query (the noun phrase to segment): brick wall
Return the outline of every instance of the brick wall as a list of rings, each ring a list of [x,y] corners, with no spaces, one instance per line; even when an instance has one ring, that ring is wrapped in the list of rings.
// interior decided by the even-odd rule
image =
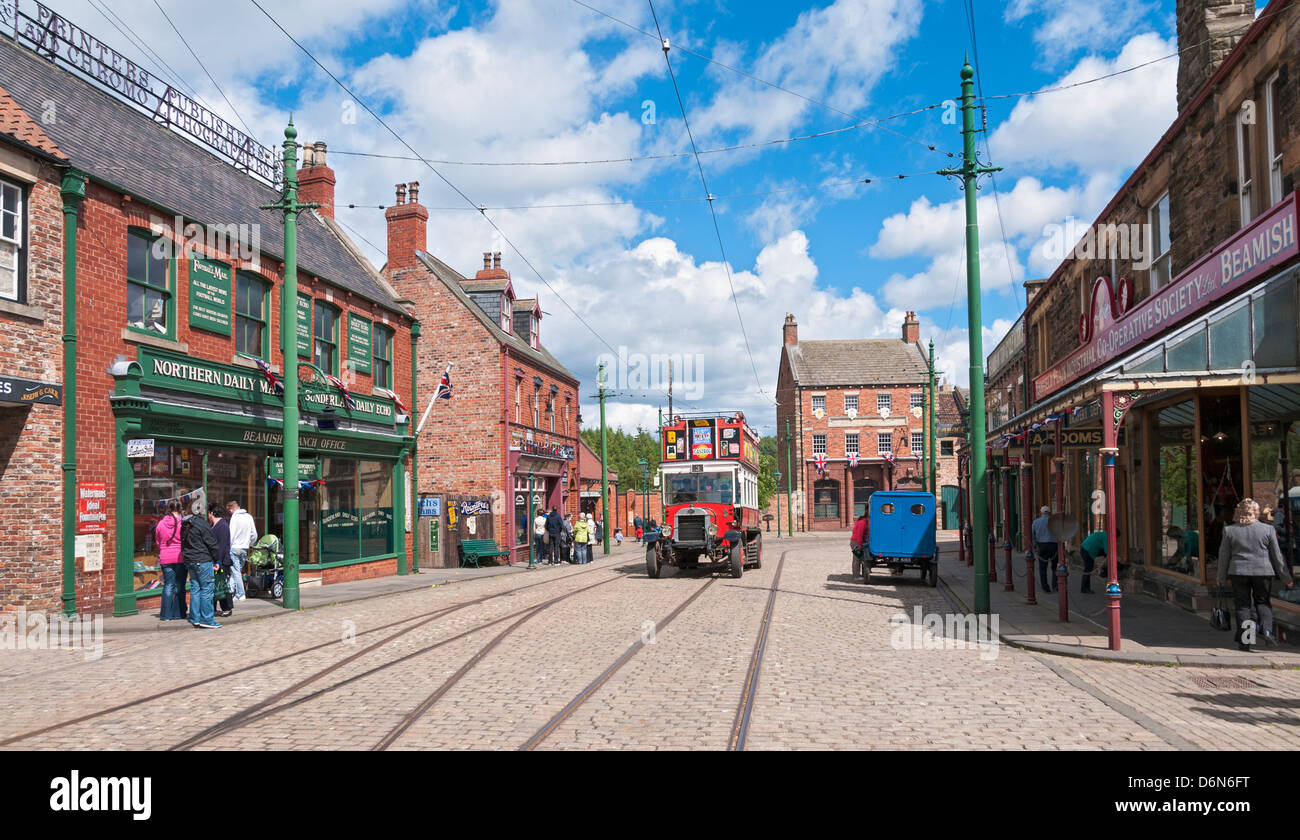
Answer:
[[[23,406],[0,402],[0,535],[0,613],[22,608],[52,612],[61,609],[62,569],[61,513],[62,487],[63,406],[46,405]],[[58,184],[58,173],[43,164],[38,171],[41,180],[31,186],[28,196],[27,305],[39,308],[39,315],[31,317],[0,311],[0,347],[6,348],[0,373],[49,382],[62,382],[62,204]]]

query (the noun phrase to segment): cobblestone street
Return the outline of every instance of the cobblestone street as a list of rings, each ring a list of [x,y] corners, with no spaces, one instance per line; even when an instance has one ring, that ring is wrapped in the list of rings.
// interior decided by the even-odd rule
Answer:
[[[121,631],[109,620],[102,659],[88,661],[81,650],[7,650],[0,654],[0,684],[7,698],[0,734],[5,749],[260,749],[519,749],[727,749],[735,738],[751,662],[774,579],[780,577],[744,740],[745,749],[1296,749],[1300,744],[1300,673],[1294,670],[1161,667],[1058,657],[1005,646],[941,647],[928,628],[913,626],[915,615],[954,613],[943,588],[930,588],[914,573],[895,578],[877,569],[869,586],[852,577],[842,535],[767,541],[763,565],[737,580],[701,569],[649,579],[634,544],[590,565],[486,577],[226,626],[214,633],[184,629]]]

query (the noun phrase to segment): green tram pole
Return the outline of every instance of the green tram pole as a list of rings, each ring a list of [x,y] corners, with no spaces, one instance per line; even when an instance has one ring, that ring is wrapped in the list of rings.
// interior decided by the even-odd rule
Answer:
[[[297,202],[296,142],[297,132],[290,117],[284,132],[285,139],[283,144],[284,192],[280,202],[261,208],[282,211],[284,218],[284,239],[285,253],[281,316],[281,342],[284,361],[283,455],[285,484],[283,498],[284,593],[281,605],[287,609],[300,609],[299,564],[299,488],[298,484],[299,436],[298,376],[295,367],[297,330],[286,325],[297,325],[297,217],[300,212],[317,205]]]
[[[419,574],[419,555],[421,548],[418,525],[420,502],[418,478],[418,438],[416,434],[416,422],[413,415],[408,415],[408,426],[412,436],[410,453],[411,463],[411,484],[410,488],[412,512],[411,523],[412,535],[411,574]],[[410,333],[411,345],[411,410],[418,410],[417,384],[418,380],[418,341],[421,334],[421,326],[419,321],[414,321],[411,325]]]
[[[937,174],[960,177],[965,195],[970,409],[969,441],[970,449],[970,482],[972,521],[972,545],[975,551],[974,610],[978,615],[990,613],[988,531],[986,429],[982,334],[982,318],[977,203],[977,180],[980,175],[1000,171],[999,167],[984,166],[978,162],[976,146],[974,70],[966,59],[961,70],[964,153],[961,168],[940,170]]]
[[[77,222],[80,206],[85,197],[85,175],[70,169],[64,174],[61,184],[62,209],[64,218],[64,253],[63,276],[64,281],[63,356],[64,406],[62,483],[63,499],[62,522],[62,563],[63,569],[62,592],[63,614],[70,617],[76,614],[75,592],[76,478],[77,339],[76,324],[76,270]],[[124,614],[126,606],[120,597],[115,599],[115,615]],[[134,614],[135,608],[133,597],[128,607]],[[118,441],[118,449],[124,448],[126,443]]]
[[[605,407],[606,395],[606,380],[605,367],[603,363],[599,366],[598,379],[598,391],[600,410],[601,458],[602,466],[602,517],[604,525],[603,530],[603,555],[610,555],[611,532],[613,523],[609,515],[609,494],[607,433]]]

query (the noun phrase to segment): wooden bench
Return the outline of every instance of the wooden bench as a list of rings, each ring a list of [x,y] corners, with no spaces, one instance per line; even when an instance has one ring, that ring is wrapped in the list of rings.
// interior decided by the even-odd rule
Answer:
[[[509,561],[509,551],[499,549],[493,540],[489,539],[463,540],[460,545],[460,550],[462,557],[460,564],[462,568],[471,564],[476,568],[480,568],[478,561],[500,557],[506,558],[507,565]]]

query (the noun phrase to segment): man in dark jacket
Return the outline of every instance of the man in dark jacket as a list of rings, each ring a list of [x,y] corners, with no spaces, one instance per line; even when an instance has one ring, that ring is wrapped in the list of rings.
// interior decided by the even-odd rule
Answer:
[[[560,552],[560,536],[563,531],[563,521],[558,512],[557,507],[552,509],[546,520],[546,529],[549,540],[550,549],[548,562],[553,565],[561,562]]]
[[[231,541],[230,523],[223,517],[226,512],[225,507],[213,502],[208,509],[208,520],[211,526],[213,535],[217,542],[219,555],[222,559],[220,565],[221,571],[216,573],[224,576],[225,586],[216,588],[225,590],[217,599],[217,615],[223,617],[231,615],[233,611],[233,599],[230,578],[234,571],[230,553]]]
[[[219,545],[203,514],[197,514],[184,518],[182,529],[182,559],[186,564],[192,587],[189,612],[189,620],[193,626],[204,628],[221,627],[215,620],[214,609],[214,564],[220,563]]]

